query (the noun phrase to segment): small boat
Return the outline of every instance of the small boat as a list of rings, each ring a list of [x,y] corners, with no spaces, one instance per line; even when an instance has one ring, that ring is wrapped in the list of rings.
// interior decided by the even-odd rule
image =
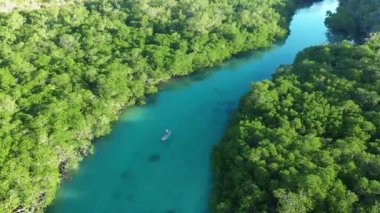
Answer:
[[[164,141],[165,141],[170,137],[171,133],[171,131],[167,129],[165,131],[166,133],[162,136],[161,140]]]

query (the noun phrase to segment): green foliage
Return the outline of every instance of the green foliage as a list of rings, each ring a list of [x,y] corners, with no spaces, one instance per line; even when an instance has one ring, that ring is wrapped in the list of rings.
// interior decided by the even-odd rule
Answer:
[[[378,212],[380,204],[380,88],[380,40],[376,38],[365,45],[354,46],[346,42],[341,44],[312,47],[299,53],[293,65],[281,67],[271,81],[264,81],[253,84],[251,92],[245,96],[241,103],[240,108],[222,143],[215,148],[213,157],[216,180],[213,202],[213,212]]]
[[[353,39],[359,42],[363,42],[365,38],[369,37],[373,33],[380,32],[380,1],[376,0],[340,0],[340,4],[338,8],[336,13],[328,13],[328,16],[326,20],[327,25],[333,33],[337,34],[341,34],[344,38],[349,39]]]
[[[0,212],[25,211],[40,211],[52,201],[60,181],[68,170],[75,168],[82,157],[90,153],[92,149],[91,141],[96,137],[106,134],[110,131],[110,122],[116,119],[119,111],[128,106],[139,102],[146,94],[157,91],[157,84],[174,76],[185,75],[205,67],[211,66],[238,52],[264,47],[276,40],[286,35],[292,9],[288,0],[243,0],[239,1],[225,0],[218,1],[194,0],[177,1],[173,0],[93,0],[72,6],[52,7],[48,10],[20,11],[7,14],[0,14],[0,100]],[[373,101],[369,96],[368,103]]]

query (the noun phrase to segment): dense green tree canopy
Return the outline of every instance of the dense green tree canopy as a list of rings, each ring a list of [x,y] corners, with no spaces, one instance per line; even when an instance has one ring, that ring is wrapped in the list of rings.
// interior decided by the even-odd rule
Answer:
[[[340,4],[338,8],[336,13],[329,13],[326,22],[327,25],[333,33],[338,34],[342,36],[346,39],[353,39],[358,42],[364,42],[364,38],[368,37],[373,33],[380,32],[380,0],[340,0]]]
[[[146,94],[156,92],[158,83],[175,76],[184,75],[215,64],[238,52],[264,47],[286,35],[290,16],[293,10],[293,2],[286,0],[222,0],[218,1],[200,0],[100,0],[91,0],[81,4],[52,7],[47,10],[19,11],[0,15],[0,202],[0,212],[10,212],[14,210],[39,211],[51,202],[64,172],[74,168],[82,157],[91,152],[91,139],[110,132],[110,122],[115,120],[120,110],[139,101]]]
[[[217,212],[378,212],[380,208],[380,61],[380,37],[375,37],[368,44],[360,46],[352,45],[346,42],[341,44],[320,46],[306,49],[298,55],[293,65],[280,67],[272,81],[267,80],[253,84],[251,92],[244,97],[232,125],[221,144],[214,150],[214,167],[216,183],[212,209]]]

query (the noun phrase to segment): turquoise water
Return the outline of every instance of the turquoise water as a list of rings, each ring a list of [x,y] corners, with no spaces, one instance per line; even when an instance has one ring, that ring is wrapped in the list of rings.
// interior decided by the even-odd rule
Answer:
[[[160,93],[151,98],[147,105],[129,108],[114,125],[110,135],[97,140],[95,147],[95,154],[85,159],[81,164],[79,170],[74,173],[71,180],[65,182],[62,186],[53,205],[49,208],[48,212],[63,212],[74,213],[89,212],[93,213],[102,212],[165,213],[196,213],[209,212],[209,198],[212,186],[212,177],[210,162],[212,146],[220,141],[227,126],[231,115],[237,107],[239,99],[249,90],[250,82],[268,79],[279,65],[291,63],[298,52],[306,47],[326,42],[326,29],[323,23],[327,10],[334,10],[338,4],[336,0],[326,0],[306,9],[302,9],[297,12],[291,24],[291,33],[285,43],[268,49],[252,53],[229,61],[213,69],[181,79],[172,81],[165,86]],[[166,143],[159,141],[167,126],[173,133]]]

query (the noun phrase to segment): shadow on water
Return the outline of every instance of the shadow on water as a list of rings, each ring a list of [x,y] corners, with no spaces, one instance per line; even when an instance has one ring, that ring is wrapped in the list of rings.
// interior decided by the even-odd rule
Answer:
[[[128,171],[124,171],[124,172],[120,174],[121,179],[124,180],[125,180],[131,177],[130,173]]]
[[[313,4],[320,3],[324,0],[315,0],[313,1],[305,2],[301,3],[298,7],[298,9],[306,8],[310,8]]]
[[[236,101],[232,100],[230,101],[223,101],[217,102],[217,106],[214,107],[213,110],[216,113],[224,113],[231,114],[237,111],[238,105]]]
[[[121,196],[121,192],[118,190],[114,190],[112,193],[112,198],[116,200],[120,200]]]
[[[267,53],[272,51],[285,43],[285,39],[281,40],[267,47],[254,50],[247,51],[236,54],[224,62],[220,64],[216,65],[211,68],[206,68],[199,71],[196,71],[186,76],[179,76],[172,79],[166,82],[163,82],[158,86],[160,91],[177,91],[190,86],[195,83],[205,81],[203,80],[209,79],[216,74],[217,74],[220,69],[224,69],[232,72],[237,70],[242,65],[252,61],[256,59],[257,60],[263,57]],[[159,93],[147,95],[143,100],[148,104],[156,104]]]
[[[155,154],[151,154],[151,156],[150,154],[148,158],[147,158],[149,162],[155,162],[159,161],[161,157],[159,156],[161,155]]]
[[[212,68],[206,68],[201,71],[197,71],[187,76],[181,76],[177,78],[176,77],[174,82],[170,80],[162,84],[161,89],[165,91],[173,91],[180,90],[184,88],[188,87],[197,82],[203,81],[209,79],[217,73],[222,69],[224,69],[232,72],[238,70],[237,68],[241,67],[241,65],[245,64],[253,60],[257,60],[261,58],[266,54],[271,51],[277,48],[282,44],[283,44],[285,40],[281,41],[268,47],[244,52],[236,54],[221,64],[213,66]],[[154,101],[154,97],[153,99],[149,99],[150,101]],[[148,102],[151,103],[153,102]]]
[[[114,200],[118,202],[122,201],[131,202],[134,200],[134,196],[132,194],[128,193],[128,185],[134,180],[132,180],[130,172],[126,171],[124,171],[124,172],[120,174],[121,181],[120,182],[118,185],[111,193],[112,200]],[[108,205],[111,206],[112,206],[112,202]],[[124,190],[119,190],[121,189],[126,189]]]

